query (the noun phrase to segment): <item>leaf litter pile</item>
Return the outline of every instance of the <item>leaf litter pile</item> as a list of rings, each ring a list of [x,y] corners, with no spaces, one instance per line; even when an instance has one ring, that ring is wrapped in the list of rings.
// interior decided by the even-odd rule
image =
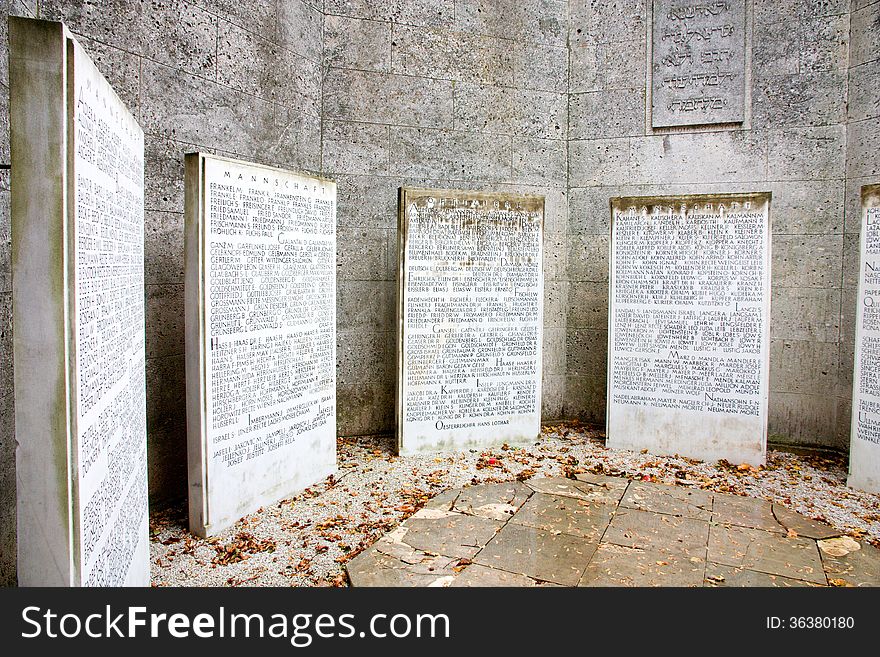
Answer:
[[[338,473],[294,496],[252,513],[216,537],[201,539],[186,531],[186,505],[151,514],[151,557],[153,586],[346,586],[345,564],[444,490],[464,486],[549,476],[568,476],[588,472],[761,498],[782,504],[811,518],[822,520],[851,536],[880,546],[880,496],[846,488],[846,457],[832,453],[801,455],[768,449],[767,464],[759,468],[722,461],[709,463],[682,457],[659,457],[647,453],[606,449],[603,433],[574,424],[544,426],[540,440],[526,446],[502,446],[491,450],[399,457],[392,454],[393,437],[383,436],[338,439]]]

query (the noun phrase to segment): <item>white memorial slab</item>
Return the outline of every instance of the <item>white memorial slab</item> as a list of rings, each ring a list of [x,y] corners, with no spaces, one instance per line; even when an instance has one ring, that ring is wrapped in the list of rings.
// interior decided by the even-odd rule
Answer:
[[[286,497],[336,472],[336,365],[335,306],[336,254],[335,249],[336,183],[269,167],[198,153],[186,155],[186,351],[190,529],[201,536],[215,534],[262,506]]]
[[[534,440],[540,432],[543,305],[543,197],[442,190],[401,189],[399,225],[398,386],[397,405],[398,446],[401,453],[463,449]]]
[[[770,259],[769,193],[754,194],[627,198],[611,199],[612,218],[610,263],[607,431],[609,447],[636,450],[646,449],[655,454],[677,454],[707,460],[726,459],[735,463],[761,464],[765,460],[769,379]]]
[[[18,517],[18,579],[23,586],[145,586],[149,584],[143,265],[144,233],[143,132],[85,52],[61,23],[10,18],[10,62],[15,403]]]
[[[848,486],[880,494],[880,185],[862,187],[862,220],[860,244],[860,268],[855,340],[855,366],[853,386],[852,421]]]

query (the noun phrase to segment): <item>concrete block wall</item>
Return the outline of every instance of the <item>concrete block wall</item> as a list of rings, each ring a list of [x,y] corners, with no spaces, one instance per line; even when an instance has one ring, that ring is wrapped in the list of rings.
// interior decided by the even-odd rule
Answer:
[[[858,77],[850,62],[850,0],[753,0],[747,8],[747,119],[742,126],[653,130],[650,124],[650,99],[646,94],[652,4],[650,0],[574,0],[570,3],[569,248],[570,299],[567,335],[567,375],[564,415],[603,423],[606,399],[608,198],[616,196],[771,190],[772,248],[771,376],[770,437],[787,442],[844,448],[848,443],[852,370],[851,295],[847,296],[844,262],[849,251],[844,221],[847,181],[858,153],[863,163],[878,161],[866,144],[852,144],[854,126],[847,127],[847,81]],[[877,99],[876,83],[861,105]],[[859,47],[876,57],[876,43]],[[876,29],[862,31],[876,38]]]
[[[545,326],[543,411],[547,418],[561,416],[565,378],[565,328],[568,287],[565,275],[565,247],[568,209],[566,191],[568,102],[567,2],[537,0],[401,0],[388,2],[326,0],[324,4],[324,72],[322,118],[322,172],[338,182],[338,427],[342,435],[393,431],[396,381],[395,333],[397,252],[397,189],[402,186],[510,191],[546,196],[545,252]]]

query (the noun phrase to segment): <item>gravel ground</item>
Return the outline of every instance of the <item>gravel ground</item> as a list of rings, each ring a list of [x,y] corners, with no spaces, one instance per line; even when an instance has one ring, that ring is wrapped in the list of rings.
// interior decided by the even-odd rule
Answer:
[[[584,471],[764,498],[826,522],[854,537],[868,540],[880,548],[880,496],[846,488],[846,457],[830,453],[800,455],[768,450],[767,465],[759,468],[719,461],[715,463],[604,448],[604,434],[577,425],[545,426],[541,440],[530,446],[438,455],[394,457],[391,436],[340,439],[338,445],[339,473],[291,498],[258,510],[216,537],[201,540],[187,532],[185,505],[151,515],[151,552],[153,586],[347,586],[343,564],[419,509],[428,499],[449,488],[541,476],[571,476]]]

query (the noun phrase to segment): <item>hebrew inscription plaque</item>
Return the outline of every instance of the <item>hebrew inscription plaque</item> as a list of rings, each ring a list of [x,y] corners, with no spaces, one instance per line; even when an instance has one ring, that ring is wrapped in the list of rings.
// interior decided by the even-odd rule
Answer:
[[[462,449],[535,439],[540,430],[543,303],[542,253],[544,198],[539,197],[459,191],[401,189],[399,243],[398,438],[401,453]]]
[[[745,77],[745,0],[653,0],[652,125],[658,127],[735,123],[744,121]]]
[[[187,379],[189,452],[190,528],[200,535],[215,534],[248,513],[302,489],[336,471],[335,252],[336,183],[269,167],[197,153],[186,155],[186,257]]]
[[[857,301],[855,344],[855,362],[851,433],[849,485],[869,492],[880,492],[880,185],[862,187],[862,212],[859,287]]]
[[[768,395],[770,267],[769,194],[623,198],[612,200],[607,431],[609,446],[665,454],[679,454],[707,460],[726,459],[736,463],[762,464],[765,455]]]
[[[144,282],[144,136],[140,127],[88,56],[61,23],[11,19],[11,118],[13,155],[14,333],[18,498],[18,581],[24,585],[81,586],[144,586],[149,584],[145,379]]]

